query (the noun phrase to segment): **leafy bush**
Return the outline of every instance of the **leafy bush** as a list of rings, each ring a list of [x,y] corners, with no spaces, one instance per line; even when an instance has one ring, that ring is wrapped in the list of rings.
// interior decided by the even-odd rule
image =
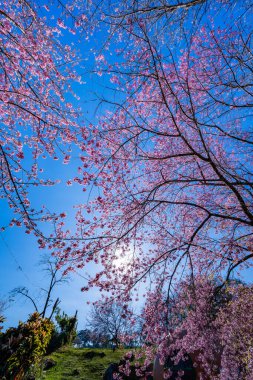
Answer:
[[[47,351],[47,353],[49,353],[53,352],[57,349],[67,344],[71,344],[75,338],[77,334],[76,330],[77,324],[77,311],[74,316],[69,316],[65,313],[60,314],[59,311],[55,318],[57,323],[58,327],[59,328],[55,327],[54,328]]]
[[[8,379],[12,379],[15,378],[15,380],[24,379],[31,368],[32,368],[36,371],[42,357],[45,353],[50,340],[53,329],[53,323],[46,318],[40,317],[39,313],[35,312],[30,317],[25,323],[20,322],[17,328],[10,328],[0,336],[0,374]]]

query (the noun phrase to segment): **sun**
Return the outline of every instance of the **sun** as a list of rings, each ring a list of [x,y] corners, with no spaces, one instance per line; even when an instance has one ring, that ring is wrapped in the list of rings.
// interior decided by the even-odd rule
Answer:
[[[117,247],[117,248],[113,254],[112,265],[119,269],[119,268],[123,270],[125,268],[127,268],[134,258],[134,253],[131,247],[125,248],[121,248]]]

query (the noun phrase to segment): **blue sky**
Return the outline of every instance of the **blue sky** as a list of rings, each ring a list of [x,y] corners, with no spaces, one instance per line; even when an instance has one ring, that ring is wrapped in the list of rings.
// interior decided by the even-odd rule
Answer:
[[[49,279],[42,270],[38,263],[46,252],[39,251],[36,239],[31,235],[26,235],[23,228],[10,227],[0,234],[0,253],[1,257],[0,278],[0,297],[3,299],[8,299],[10,291],[14,288],[20,286],[26,286],[34,296],[38,295],[40,287],[47,287]],[[80,291],[85,281],[82,277],[76,274],[70,280],[67,284],[63,284],[56,288],[54,294],[54,298],[59,296],[61,300],[60,308],[69,314],[73,314],[77,308],[79,312],[79,326],[81,329],[86,320],[88,309],[86,301],[93,300],[98,297],[95,291],[89,294]],[[81,188],[77,186],[67,187],[62,184],[51,187],[38,187],[32,198],[37,203],[45,203],[49,209],[56,211],[66,211],[69,216],[71,215],[73,199],[75,201],[85,202],[85,198]],[[6,320],[5,327],[15,326],[19,320],[25,320],[29,313],[33,312],[32,304],[24,298],[19,297],[10,303],[5,313]],[[6,200],[0,200],[1,214],[1,223],[5,225],[11,217],[11,213],[5,201]],[[60,163],[51,161],[47,163],[51,169],[49,174],[52,178],[54,172],[58,172]],[[64,177],[72,176],[74,164],[68,166],[62,166],[65,172]],[[74,224],[74,217],[69,217],[71,222],[71,219]]]

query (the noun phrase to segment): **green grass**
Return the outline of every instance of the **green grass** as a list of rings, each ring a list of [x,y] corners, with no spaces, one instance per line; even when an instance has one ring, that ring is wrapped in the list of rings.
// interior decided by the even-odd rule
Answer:
[[[43,380],[66,380],[70,379],[95,380],[101,380],[105,371],[110,364],[119,362],[119,361],[127,350],[124,349],[113,351],[109,349],[88,349],[86,348],[80,349],[69,347],[63,347],[51,355],[49,357],[56,361],[57,365],[49,370],[43,372]],[[85,358],[85,354],[90,351],[105,352],[105,358],[96,357],[89,359]],[[74,370],[78,370],[80,373],[80,375],[73,376]]]

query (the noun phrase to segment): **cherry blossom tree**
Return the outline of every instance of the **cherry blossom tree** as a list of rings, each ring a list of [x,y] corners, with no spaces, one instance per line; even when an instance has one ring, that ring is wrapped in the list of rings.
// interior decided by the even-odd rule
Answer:
[[[251,139],[250,121],[251,95],[251,69],[248,63],[251,56],[250,42],[251,34],[247,26],[247,19],[241,15],[237,23],[231,22],[222,29],[220,25],[206,19],[190,37],[183,35],[179,51],[167,45],[161,37],[153,35],[146,24],[133,19],[137,23],[126,32],[131,49],[124,52],[125,61],[108,66],[105,56],[98,56],[99,65],[111,74],[111,81],[123,99],[119,98],[119,102],[112,101],[114,109],[105,114],[99,125],[93,127],[93,135],[81,160],[83,164],[82,177],[76,177],[75,181],[86,187],[90,184],[100,187],[100,195],[90,202],[88,206],[81,205],[77,213],[77,224],[83,238],[87,235],[88,245],[81,245],[81,251],[73,250],[73,254],[83,253],[87,261],[96,258],[115,272],[119,272],[118,282],[122,283],[122,277],[126,274],[114,262],[118,256],[129,251],[138,265],[139,279],[133,267],[134,276],[127,276],[128,286],[132,285],[162,263],[161,268],[176,261],[174,275],[185,260],[189,265],[194,278],[194,268],[201,264],[201,273],[227,270],[227,279],[237,266],[246,264],[252,256],[250,249],[252,218],[251,200],[252,174],[250,169]],[[237,16],[240,9],[233,12],[230,8],[232,17]],[[93,223],[87,215],[92,212],[94,216]],[[150,244],[143,249],[144,240]],[[105,256],[100,254],[101,250],[105,251]],[[159,275],[161,282],[165,276]],[[80,263],[84,257],[80,254]]]
[[[175,8],[172,25],[167,19],[168,12],[157,14],[157,7],[147,12],[138,11],[122,14],[120,6],[116,11],[122,22],[116,22],[117,45],[114,54],[120,58],[112,63],[109,56],[112,48],[111,41],[107,42],[108,52],[97,55],[98,75],[108,75],[116,95],[113,99],[103,100],[109,108],[98,125],[93,125],[93,135],[81,160],[83,164],[82,175],[75,178],[85,189],[92,184],[94,198],[86,205],[80,205],[77,214],[78,231],[84,241],[59,251],[59,256],[73,259],[80,268],[92,260],[104,267],[88,283],[87,288],[94,286],[125,304],[139,300],[139,286],[148,286],[146,314],[153,322],[148,339],[154,343],[152,351],[147,345],[147,358],[151,359],[156,351],[164,362],[170,344],[181,358],[192,346],[195,363],[200,369],[202,378],[220,379],[235,378],[251,379],[252,344],[243,344],[248,340],[247,330],[241,339],[235,326],[243,326],[246,320],[235,312],[241,302],[246,307],[252,288],[236,292],[226,306],[220,306],[214,317],[211,311],[213,295],[222,291],[235,271],[246,269],[252,265],[252,138],[251,114],[252,102],[252,31],[250,27],[250,3],[218,2],[218,6],[213,4],[195,25],[196,15],[194,11],[194,27],[189,27],[189,15],[177,22]],[[184,304],[195,310],[187,314],[184,320],[177,319],[174,325],[173,343],[169,343],[170,315],[176,312],[173,301],[186,281]],[[221,283],[216,288],[208,282],[216,275]],[[242,352],[228,347],[236,347],[240,338]],[[220,351],[217,360],[210,364],[216,350]],[[234,334],[223,333],[234,326]],[[183,329],[187,338],[181,339]],[[199,339],[193,344],[197,331]],[[110,27],[114,26],[109,15]],[[176,336],[178,325],[181,333]],[[220,330],[215,325],[221,322]],[[249,318],[252,322],[250,309]]]
[[[40,236],[38,221],[53,218],[55,216],[34,209],[29,198],[29,192],[32,187],[43,185],[53,185],[53,181],[44,177],[41,173],[43,169],[41,158],[51,157],[55,159],[61,157],[64,163],[68,163],[70,156],[68,150],[71,144],[77,140],[75,129],[77,113],[66,99],[65,94],[71,91],[70,82],[79,79],[74,69],[68,64],[77,58],[70,46],[61,44],[59,37],[65,27],[64,23],[59,19],[53,23],[43,14],[47,12],[48,6],[39,7],[31,1],[19,1],[11,0],[1,2],[0,17],[1,49],[0,54],[0,75],[1,79],[0,90],[1,133],[0,150],[1,198],[7,199],[10,207],[14,212],[14,217],[10,224],[19,226],[24,225],[27,233],[34,231]]]

